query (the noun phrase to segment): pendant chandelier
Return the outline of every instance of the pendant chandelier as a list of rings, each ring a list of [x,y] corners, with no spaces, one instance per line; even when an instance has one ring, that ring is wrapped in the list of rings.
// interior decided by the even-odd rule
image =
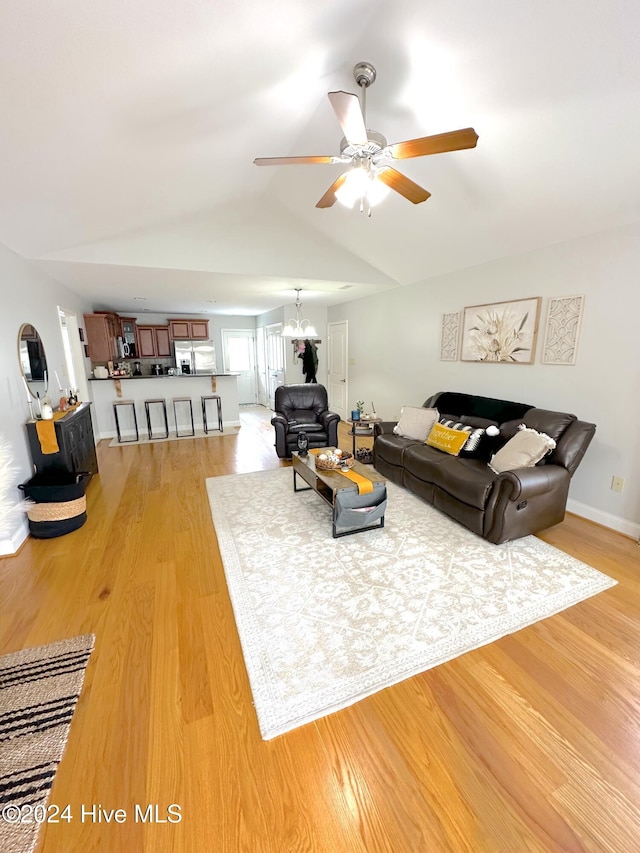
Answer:
[[[282,332],[282,337],[303,338],[309,338],[316,337],[317,333],[313,325],[307,319],[303,319],[302,312],[302,307],[299,295],[302,289],[300,288],[295,288],[297,294],[295,306],[296,315],[294,320],[289,320],[286,324]]]

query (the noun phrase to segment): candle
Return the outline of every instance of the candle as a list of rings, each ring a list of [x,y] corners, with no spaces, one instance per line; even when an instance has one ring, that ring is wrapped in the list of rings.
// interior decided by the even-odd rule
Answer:
[[[54,371],[55,376],[59,389],[59,390],[61,394],[63,390],[63,388],[58,375],[57,372],[58,371]]]
[[[48,386],[47,379],[47,372],[48,371],[44,370],[44,383],[45,393]]]
[[[24,376],[23,377],[23,382],[25,386],[27,394],[27,401],[31,403],[32,395],[29,386]]]

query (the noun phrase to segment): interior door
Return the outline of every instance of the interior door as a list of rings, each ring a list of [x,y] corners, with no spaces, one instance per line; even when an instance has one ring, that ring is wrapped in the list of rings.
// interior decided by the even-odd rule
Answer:
[[[252,329],[232,330],[224,329],[221,331],[222,339],[224,371],[239,374],[237,383],[238,393],[238,404],[243,405],[251,405],[257,402],[257,390],[255,358],[255,333]]]
[[[266,327],[267,341],[267,385],[269,398],[268,400],[269,408],[274,409],[275,388],[284,383],[285,367],[285,357],[284,340],[282,337],[282,323],[277,323]]]
[[[258,387],[257,388],[258,404],[267,407],[269,403],[267,376],[266,335],[264,327],[257,327],[256,332],[256,359],[257,371],[256,369]]]
[[[348,336],[347,321],[328,323],[328,393],[330,410],[340,415],[344,421],[350,416],[348,404],[348,383],[347,368]]]

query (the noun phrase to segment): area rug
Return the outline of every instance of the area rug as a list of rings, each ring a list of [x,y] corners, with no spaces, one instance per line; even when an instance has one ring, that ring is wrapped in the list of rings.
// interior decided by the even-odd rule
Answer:
[[[47,802],[57,768],[64,752],[76,703],[82,687],[85,671],[95,639],[91,634],[44,646],[25,650],[0,658],[0,765],[2,776],[0,783],[0,849],[4,853],[31,853],[37,841],[38,829],[48,814]]]
[[[117,438],[113,438],[108,447],[129,447],[138,446],[142,444],[156,444],[170,441],[200,438],[205,438],[209,439],[223,436],[236,435],[239,431],[241,426],[228,426],[222,433],[217,430],[207,433],[197,427],[195,431],[195,436],[187,435],[176,436],[175,433],[171,434],[166,438],[159,438],[149,439],[147,433],[140,431],[138,441],[132,441],[118,442]],[[134,432],[132,435],[126,435],[127,439],[136,437]],[[181,430],[190,428],[187,426],[181,426]]]
[[[532,536],[498,546],[486,542],[399,486],[389,483],[385,528],[333,540],[331,533],[331,508],[313,491],[293,493],[291,468],[207,479],[209,500],[262,737],[266,740],[350,705],[378,691],[552,615],[614,585],[616,581]]]

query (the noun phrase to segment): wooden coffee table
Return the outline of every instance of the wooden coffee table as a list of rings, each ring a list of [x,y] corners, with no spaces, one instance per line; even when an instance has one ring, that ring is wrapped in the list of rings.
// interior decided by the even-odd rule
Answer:
[[[384,515],[387,497],[386,490],[386,480],[372,468],[355,462],[350,470],[372,481],[374,485],[373,492],[360,495],[356,484],[338,470],[329,470],[316,467],[316,457],[312,452],[303,457],[296,450],[292,454],[294,492],[314,490],[332,509],[333,538],[337,538],[355,533],[384,527]],[[308,488],[299,488],[297,484],[298,476],[308,484]],[[336,448],[322,448],[328,452]]]

